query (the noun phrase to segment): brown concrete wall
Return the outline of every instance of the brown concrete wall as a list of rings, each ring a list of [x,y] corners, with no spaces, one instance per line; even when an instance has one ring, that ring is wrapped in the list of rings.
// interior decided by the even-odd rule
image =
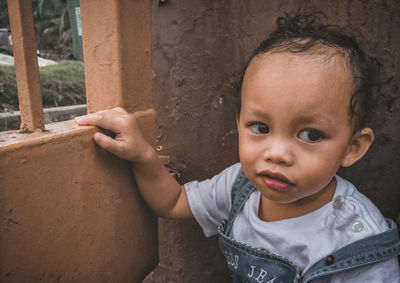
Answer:
[[[397,187],[400,182],[400,146],[398,86],[400,82],[400,1],[368,0],[341,0],[331,1],[315,0],[301,1],[279,0],[253,0],[249,1],[235,0],[215,1],[211,0],[159,1],[162,5],[153,9],[153,55],[155,106],[157,111],[159,128],[158,139],[163,148],[162,154],[171,155],[171,166],[182,174],[181,182],[209,177],[238,160],[231,82],[237,79],[248,56],[266,34],[274,30],[276,17],[285,13],[307,13],[321,11],[327,16],[327,22],[348,27],[359,39],[362,45],[370,54],[382,58],[388,76],[394,76],[393,82],[387,86],[388,92],[373,111],[373,124],[377,137],[372,149],[361,162],[341,174],[359,186],[360,190],[373,200],[386,216],[394,218],[399,214],[400,192]],[[230,282],[223,258],[218,252],[216,238],[206,239],[195,221],[172,221],[160,220],[159,225],[160,249],[160,264],[148,281],[153,282]]]
[[[0,140],[0,282],[139,282],[157,265],[157,220],[144,203],[136,189],[129,164],[99,149],[92,141],[94,128],[76,126],[72,120],[46,126],[50,132],[27,135],[14,132],[1,132]]]

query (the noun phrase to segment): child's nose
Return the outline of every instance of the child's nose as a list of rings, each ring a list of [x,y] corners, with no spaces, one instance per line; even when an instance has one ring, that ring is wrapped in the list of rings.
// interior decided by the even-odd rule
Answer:
[[[270,138],[267,142],[266,147],[264,153],[264,160],[274,163],[288,166],[292,164],[293,162],[293,148],[291,144],[287,141],[283,139],[271,137]]]

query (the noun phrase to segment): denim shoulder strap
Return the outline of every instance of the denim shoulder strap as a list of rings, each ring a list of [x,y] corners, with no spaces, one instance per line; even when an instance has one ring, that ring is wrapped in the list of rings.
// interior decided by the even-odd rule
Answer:
[[[305,283],[316,278],[342,271],[347,270],[361,266],[378,262],[395,257],[400,254],[400,243],[397,225],[390,219],[386,219],[390,229],[382,233],[365,238],[345,246],[326,258],[321,260],[312,266],[303,276],[303,283]]]
[[[235,218],[246,201],[255,188],[254,186],[248,179],[245,175],[243,169],[241,168],[232,188],[232,205],[226,224],[225,233],[227,236],[230,232]]]

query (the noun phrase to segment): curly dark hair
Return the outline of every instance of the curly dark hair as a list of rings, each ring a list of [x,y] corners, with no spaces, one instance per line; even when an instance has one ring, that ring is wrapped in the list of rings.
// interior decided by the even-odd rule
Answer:
[[[355,125],[356,129],[361,129],[365,127],[366,118],[370,108],[372,97],[374,87],[377,85],[376,78],[380,70],[380,64],[377,59],[369,56],[361,50],[357,41],[354,36],[347,35],[344,30],[334,25],[325,25],[319,24],[319,16],[315,14],[313,15],[301,15],[277,17],[277,29],[270,34],[265,40],[263,40],[255,50],[245,67],[241,78],[236,86],[240,94],[240,92],[245,71],[253,58],[259,55],[270,51],[277,52],[310,53],[330,55],[329,58],[337,56],[348,65],[353,75],[354,83],[354,91],[350,99],[349,114],[351,119],[355,119]],[[237,109],[240,111],[240,101]]]

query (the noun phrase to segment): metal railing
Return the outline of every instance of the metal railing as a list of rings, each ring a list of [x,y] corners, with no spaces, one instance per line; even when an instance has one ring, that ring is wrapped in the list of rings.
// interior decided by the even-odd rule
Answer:
[[[42,101],[39,70],[37,58],[33,13],[31,1],[21,0],[7,0],[8,6],[10,24],[13,38],[13,47],[18,93],[19,105],[21,116],[21,121],[20,130],[23,132],[32,132],[36,130],[45,130],[45,126]]]

